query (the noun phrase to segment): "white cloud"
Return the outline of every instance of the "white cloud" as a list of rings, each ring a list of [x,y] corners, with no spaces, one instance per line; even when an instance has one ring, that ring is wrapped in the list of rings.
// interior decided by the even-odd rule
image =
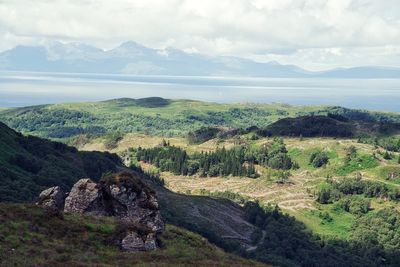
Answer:
[[[298,64],[314,69],[353,64],[372,64],[376,65],[397,64],[393,59],[399,62],[400,32],[400,1],[396,0],[215,0],[59,0],[0,0],[0,50],[8,49],[18,44],[33,44],[56,40],[85,42],[105,48],[109,48],[127,40],[133,40],[148,46],[162,48],[173,46],[184,50],[214,55],[219,54],[244,56],[266,60],[273,59],[288,63]]]

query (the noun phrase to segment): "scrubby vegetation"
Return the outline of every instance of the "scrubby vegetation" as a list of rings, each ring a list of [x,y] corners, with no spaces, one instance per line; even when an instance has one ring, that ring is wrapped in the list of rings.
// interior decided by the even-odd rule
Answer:
[[[310,157],[310,164],[316,168],[322,167],[322,166],[326,165],[329,161],[329,157],[327,153],[325,152],[319,151],[315,151],[317,152],[313,152]]]
[[[357,142],[368,144],[373,144],[373,145],[381,147],[388,151],[396,152],[400,152],[400,138],[395,137],[391,136],[393,137],[360,137]]]
[[[255,203],[250,202],[245,205],[247,219],[258,226],[267,233],[265,238],[260,246],[248,255],[262,261],[270,262],[280,266],[322,266],[365,266],[397,266],[399,259],[398,240],[400,232],[398,226],[400,213],[394,210],[385,210],[375,215],[360,218],[354,225],[353,232],[349,241],[322,238],[309,232],[303,224],[299,222],[293,217],[282,214],[278,207],[271,207],[263,208]],[[367,227],[373,225],[376,220],[379,222],[370,229]],[[380,235],[372,234],[375,228]]]
[[[99,179],[103,173],[116,170],[117,166],[121,165],[120,159],[115,155],[109,153],[91,152],[80,152],[76,148],[70,147],[62,143],[54,142],[31,136],[24,136],[12,130],[5,125],[0,123],[0,201],[18,202],[25,201],[32,201],[37,197],[39,192],[45,188],[57,185],[61,186],[63,190],[68,190],[79,179],[86,177],[90,177],[94,179]]]
[[[348,138],[360,136],[370,136],[396,134],[400,133],[400,123],[386,123],[371,121],[362,121],[350,120],[342,116],[328,113],[327,115],[310,115],[293,118],[285,118],[271,124],[261,129],[257,130],[257,133],[262,136],[273,136],[316,137],[325,137]]]
[[[362,180],[359,176],[354,178],[345,178],[339,181],[329,180],[327,184],[320,189],[317,194],[317,201],[323,204],[332,203],[341,200],[344,196],[355,195],[363,195],[366,197],[374,197],[383,198],[396,201],[400,199],[400,190],[398,187],[390,186],[382,182],[366,180]],[[357,200],[356,198],[349,200]]]
[[[0,266],[126,266],[147,265],[180,266],[186,265],[207,266],[223,265],[228,266],[267,266],[260,263],[244,259],[224,252],[210,243],[199,235],[171,225],[167,225],[165,233],[161,236],[162,249],[150,252],[134,253],[122,253],[115,242],[118,231],[118,223],[112,218],[77,215],[67,214],[61,217],[48,214],[40,208],[33,205],[10,204],[0,203]]]
[[[278,121],[272,124],[266,128],[258,131],[259,134],[263,136],[294,136],[315,137],[319,136],[340,137],[350,137],[354,135],[351,125],[333,118],[325,116],[303,116],[305,117],[291,118],[286,118]]]
[[[176,101],[157,98],[139,100],[122,99],[93,103],[49,105],[1,111],[0,117],[13,127],[28,133],[60,140],[85,149],[116,151],[139,175],[158,188],[163,216],[171,223],[199,233],[213,243],[236,254],[281,266],[325,266],[399,266],[399,223],[398,202],[400,198],[400,140],[398,135],[400,115],[346,109],[338,107],[293,107],[285,105],[224,105],[191,101]],[[95,152],[81,152],[64,144],[19,134],[0,124],[0,201],[31,201],[43,187],[58,185],[67,190],[77,179],[87,176],[109,182],[112,176],[103,174],[114,170],[122,164],[114,154]],[[128,258],[133,263],[143,259],[146,264],[147,256],[132,259],[104,246],[103,241],[114,233],[115,226],[113,222],[67,216],[64,220],[73,223],[77,220],[86,227],[72,229],[87,237],[77,248],[86,251],[88,246],[95,246],[99,251],[88,250],[87,260],[73,256],[76,250],[64,244],[64,240],[75,240],[74,233],[56,234],[64,251],[56,254],[39,252],[33,262],[39,265],[57,262],[80,265],[91,263],[108,266],[118,256],[122,266]],[[235,210],[240,218],[243,211],[239,205],[244,206],[246,221],[257,228],[251,235],[251,250],[243,249],[237,239],[221,236],[221,225],[209,219],[216,211]],[[11,244],[0,248],[8,250],[15,246],[19,248],[23,256],[30,255],[31,240],[40,239],[38,243],[46,252],[52,243],[45,242],[41,231],[18,236],[0,235],[0,242],[6,241]],[[166,247],[162,252],[148,254],[178,265],[186,265],[189,254],[173,252]],[[170,233],[175,240],[186,239],[187,232],[169,226],[164,243],[171,242],[173,248],[182,249],[167,238]],[[21,228],[18,223],[0,227],[11,232]],[[22,263],[23,257],[15,258],[8,252],[12,264]],[[198,257],[189,255],[201,264],[212,265],[218,261],[204,262]],[[211,250],[201,257],[227,254]],[[221,256],[228,265],[232,265],[231,256]],[[188,195],[169,193],[163,186]],[[33,220],[42,212],[33,207]],[[47,237],[53,238],[51,230],[44,230]],[[6,222],[4,215],[0,213],[0,223]],[[60,225],[64,226],[62,218],[55,218]],[[181,259],[171,259],[168,252]],[[245,265],[248,261],[238,260]],[[104,263],[98,260],[104,256]]]
[[[133,132],[155,135],[161,135],[165,137],[176,136],[185,136],[190,132],[194,134],[188,136],[194,142],[200,142],[217,134],[217,128],[224,127],[228,129],[246,129],[254,127],[263,128],[280,119],[290,117],[307,116],[299,120],[285,120],[266,129],[263,135],[282,135],[297,136],[301,134],[305,136],[335,136],[339,137],[350,136],[354,134],[351,123],[345,120],[355,120],[376,125],[378,133],[390,133],[396,127],[390,123],[400,123],[400,116],[396,114],[382,113],[359,110],[354,110],[337,107],[298,107],[287,105],[243,104],[220,104],[186,100],[171,100],[155,97],[150,98],[138,99],[123,98],[95,103],[63,104],[38,106],[10,109],[0,112],[0,119],[13,128],[24,133],[31,133],[42,137],[67,139],[80,134],[95,136],[119,132],[123,134]],[[203,128],[207,130],[198,130]]]

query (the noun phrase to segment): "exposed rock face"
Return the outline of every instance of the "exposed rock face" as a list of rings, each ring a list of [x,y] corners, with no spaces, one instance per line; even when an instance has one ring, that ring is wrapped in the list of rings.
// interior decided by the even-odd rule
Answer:
[[[110,200],[106,202],[109,206],[105,207],[109,215],[117,216],[123,220],[136,224],[143,225],[150,229],[153,232],[161,232],[164,228],[164,222],[162,221],[157,200],[154,192],[145,189],[140,191],[136,188],[125,183],[121,183],[118,185],[114,184],[106,185],[108,184],[103,185],[104,196]],[[144,184],[139,186],[145,186]]]
[[[118,217],[122,224],[127,226],[121,234],[122,238],[120,242],[121,249],[125,251],[140,251],[153,250],[157,248],[157,235],[164,230],[165,224],[161,217],[159,206],[155,193],[152,189],[142,182],[140,178],[128,172],[121,172],[104,178],[100,183],[96,183],[87,178],[79,180],[73,187],[67,198],[65,199],[64,212],[84,213],[99,216],[113,216]],[[44,191],[41,195],[50,195],[55,189],[51,188]],[[61,210],[64,200],[64,195],[56,206]],[[59,199],[57,194],[57,200]]]
[[[107,215],[103,207],[102,193],[101,189],[98,184],[87,178],[80,180],[74,185],[65,201],[64,212],[86,213],[94,215]]]
[[[58,210],[62,210],[64,203],[65,195],[62,191],[60,187],[56,186],[57,187],[52,187],[45,190],[40,193],[39,198],[37,204],[47,209]]]
[[[121,249],[125,251],[141,251],[156,250],[157,248],[157,242],[155,234],[149,234],[144,237],[139,236],[136,232],[130,232],[122,239],[121,244]]]

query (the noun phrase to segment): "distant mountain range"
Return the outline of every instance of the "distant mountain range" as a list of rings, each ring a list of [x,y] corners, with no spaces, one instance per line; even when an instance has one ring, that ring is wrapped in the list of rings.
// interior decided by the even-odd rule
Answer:
[[[376,67],[375,66],[337,69],[320,72],[311,72],[294,65],[283,65],[276,62],[262,63],[243,58],[226,56],[212,57],[199,54],[193,54],[171,48],[160,50],[149,48],[134,42],[126,42],[111,50],[104,50],[88,45],[80,43],[73,43],[65,44],[57,42],[47,46],[17,46],[12,49],[0,53],[0,70],[7,71],[61,72],[84,73],[104,73],[146,75],[171,75],[194,76],[230,76],[306,78],[310,77],[349,78],[400,78],[400,68]]]

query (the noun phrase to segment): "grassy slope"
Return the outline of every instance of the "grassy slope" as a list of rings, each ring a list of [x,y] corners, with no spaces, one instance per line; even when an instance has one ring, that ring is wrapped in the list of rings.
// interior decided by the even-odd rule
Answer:
[[[0,124],[1,128],[0,133],[1,162],[0,169],[0,201],[30,201],[37,197],[40,191],[46,187],[60,184],[66,191],[77,180],[85,177],[98,178],[110,167],[110,171],[119,165],[110,159],[111,155],[107,153],[78,151],[63,144],[53,142],[35,137],[26,137]],[[245,220],[244,210],[239,206],[229,201],[204,197],[195,197],[176,194],[158,186],[158,191],[164,215],[172,221],[206,235],[212,235],[214,240],[218,239],[225,243],[249,246],[253,245],[251,235],[256,231],[256,227]],[[15,155],[20,155],[29,162],[14,162]],[[30,162],[34,162],[33,166],[41,166],[36,170],[29,170]]]
[[[163,249],[154,252],[126,253],[121,252],[113,242],[113,237],[116,226],[114,219],[74,215],[65,215],[63,219],[56,217],[48,216],[42,209],[32,205],[10,204],[0,203],[0,266],[129,266],[183,266],[187,265],[204,266],[266,266],[256,262],[240,258],[224,252],[220,249],[210,244],[201,236],[174,226],[168,225],[166,231],[161,238],[164,245]]]
[[[343,168],[346,149],[353,144],[356,148],[360,157],[370,158],[373,152],[377,150],[373,145],[361,144],[352,139],[314,138],[305,138],[301,140],[297,138],[286,138],[285,142],[292,158],[300,164],[300,169],[292,172],[292,185],[279,185],[275,183],[274,172],[262,167],[257,168],[262,172],[261,177],[256,179],[241,177],[221,177],[207,178],[176,176],[166,172],[162,174],[168,188],[175,192],[186,194],[199,195],[204,194],[205,190],[211,192],[229,190],[240,194],[251,199],[259,201],[263,204],[277,204],[285,211],[301,220],[311,229],[318,234],[336,236],[345,238],[349,235],[352,224],[355,218],[352,214],[334,209],[333,205],[317,205],[312,195],[313,191],[325,181],[325,177],[330,174],[337,178],[344,176],[352,176],[359,171],[363,174],[364,179],[378,180],[393,186],[400,186],[400,177],[393,180],[386,180],[387,173],[395,171],[400,173],[400,166],[397,161],[398,152],[393,160],[384,160],[380,155],[372,164],[368,161],[360,165],[356,165],[351,168]],[[162,138],[130,134],[123,138],[113,151],[119,153],[124,151],[129,147],[135,147],[139,146],[146,147],[154,146],[162,142]],[[229,147],[234,145],[234,140],[230,139],[222,141],[214,140],[198,145],[188,144],[186,140],[182,138],[167,139],[171,144],[183,147],[190,152],[205,150],[212,150],[219,146]],[[312,152],[318,150],[323,150],[329,153],[330,162],[326,167],[317,169],[309,165],[309,158]],[[399,207],[395,203],[378,200],[371,203],[375,209],[391,206]],[[85,149],[97,148],[104,149],[101,138],[90,144],[84,145]],[[245,140],[251,146],[259,146],[272,139],[264,138],[256,141]],[[331,222],[324,222],[320,215],[327,211],[334,220]],[[144,168],[153,168],[148,165],[143,165]]]
[[[0,122],[0,201],[30,201],[37,197],[38,193],[45,188],[56,185],[60,185],[64,190],[69,188],[79,179],[88,176],[94,179],[98,179],[104,172],[116,170],[116,166],[120,165],[119,160],[110,154],[95,152],[80,152],[73,148],[59,143],[53,142],[35,137],[26,137],[12,130]]]

